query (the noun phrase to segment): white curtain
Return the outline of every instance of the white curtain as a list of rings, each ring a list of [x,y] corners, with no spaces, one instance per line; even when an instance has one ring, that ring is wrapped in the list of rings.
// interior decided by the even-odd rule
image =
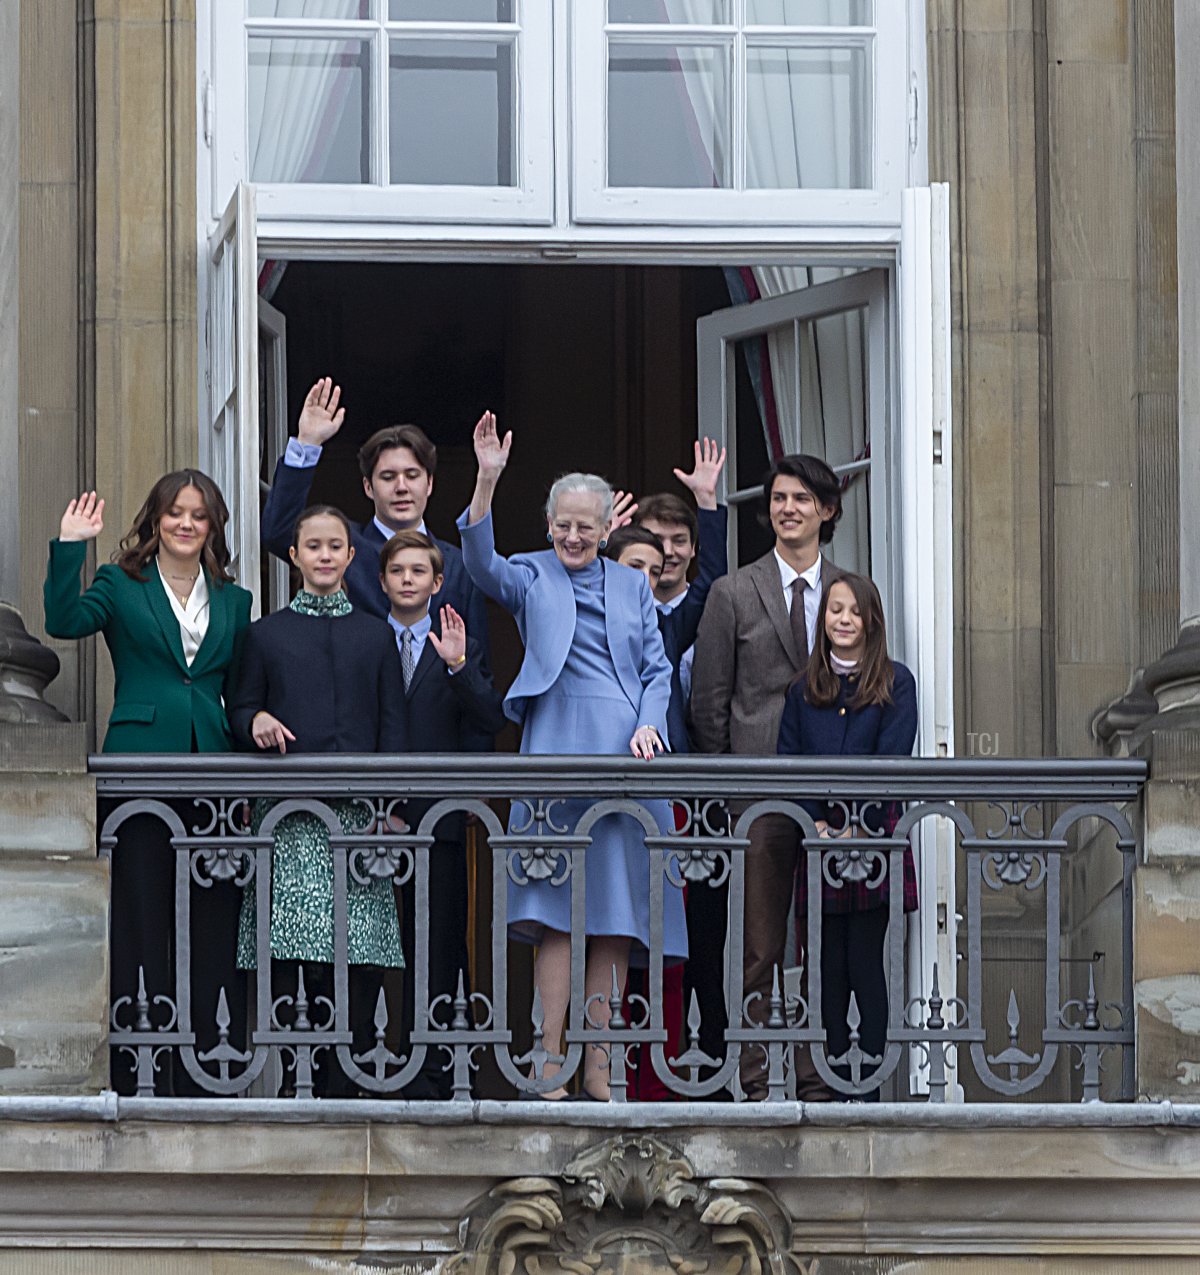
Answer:
[[[263,183],[303,180],[327,160],[354,73],[340,62],[342,53],[357,46],[333,40],[276,39],[271,42],[267,65],[252,68],[247,85],[247,111],[250,121],[261,121],[257,135],[250,138],[249,170],[252,181]],[[330,17],[330,0],[260,0],[255,10],[263,16],[294,19]],[[359,10],[356,0],[344,0],[345,16],[355,16]]]
[[[258,123],[257,133],[251,132],[248,171],[252,181],[260,183],[303,181],[322,171],[329,157],[355,73],[343,64],[341,54],[353,45],[327,40],[317,43],[308,40],[272,39],[266,66],[251,65],[247,79],[247,120]],[[357,0],[342,0],[341,11],[331,16],[329,0],[260,0],[254,7],[255,16],[297,19],[337,16],[354,17],[360,12]],[[282,280],[286,263],[267,262],[260,277],[260,293],[269,300]]]
[[[865,331],[861,313],[850,313],[799,325],[789,325],[766,335],[771,397],[757,368],[750,368],[769,452],[811,452],[836,467],[866,458],[868,441],[865,402]],[[856,95],[840,87],[836,76],[821,73],[807,51],[777,48],[747,74],[746,180],[749,189],[847,188],[856,173],[856,157],[844,139],[862,136],[854,115]],[[869,571],[869,493],[866,473],[849,478],[844,494],[844,513],[835,539],[834,558],[843,568]],[[753,290],[729,271],[733,300],[784,295],[843,274],[838,269],[752,266]],[[845,19],[844,0],[755,0],[754,21],[767,24],[840,22]],[[710,126],[717,106],[710,80],[681,62],[683,81],[703,139],[722,132]],[[675,23],[702,22],[711,16],[708,0],[662,0],[663,15]]]

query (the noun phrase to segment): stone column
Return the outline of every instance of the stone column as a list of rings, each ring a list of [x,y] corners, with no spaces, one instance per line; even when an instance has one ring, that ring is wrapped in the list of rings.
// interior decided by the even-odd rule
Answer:
[[[9,0],[0,7],[0,601],[19,604],[20,574],[20,529],[18,485],[19,470],[18,353],[19,310],[18,289],[20,136],[19,121],[20,79],[19,0]]]
[[[1141,673],[1143,720],[1137,721],[1138,688],[1106,716],[1128,725],[1128,751],[1151,762],[1144,806],[1144,851],[1135,882],[1135,994],[1139,1093],[1147,1097],[1194,1101],[1200,1096],[1200,676],[1200,81],[1193,73],[1176,74],[1176,133],[1179,359],[1178,469],[1179,631],[1175,646]],[[1200,57],[1200,7],[1187,0],[1177,0],[1174,16],[1175,66],[1192,70]]]

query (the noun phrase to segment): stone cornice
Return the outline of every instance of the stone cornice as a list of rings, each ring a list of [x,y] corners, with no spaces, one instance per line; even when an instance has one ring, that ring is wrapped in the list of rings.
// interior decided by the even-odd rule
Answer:
[[[14,1099],[0,1102],[0,1250],[45,1245],[102,1249],[195,1247],[411,1259],[426,1268],[458,1252],[488,1200],[535,1186],[545,1200],[569,1200],[580,1171],[607,1144],[648,1141],[685,1166],[702,1199],[736,1192],[779,1203],[797,1264],[826,1253],[1200,1255],[1200,1107],[1149,1104],[1135,1106],[827,1107],[597,1107],[512,1104],[315,1103],[231,1101],[118,1100],[110,1097],[72,1100]]]

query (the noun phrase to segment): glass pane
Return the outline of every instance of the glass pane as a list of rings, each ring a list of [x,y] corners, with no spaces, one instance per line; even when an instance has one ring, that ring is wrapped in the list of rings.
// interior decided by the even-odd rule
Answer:
[[[610,23],[673,23],[697,25],[730,23],[732,19],[731,12],[731,0],[608,0],[608,19]]]
[[[370,0],[247,0],[247,14],[248,18],[329,19],[365,19],[371,17]]]
[[[516,100],[512,44],[503,41],[393,41],[389,61],[390,175],[391,184],[514,186],[515,159],[514,152]]]
[[[392,21],[498,22],[510,23],[515,21],[515,0],[389,0],[389,16]]]
[[[857,189],[871,186],[871,124],[869,62],[865,49],[788,48],[750,48],[747,53],[747,186],[760,189]]]
[[[757,484],[769,457],[801,452],[819,456],[835,468],[868,459],[865,311],[855,310],[810,321],[785,324],[762,335],[740,339],[734,346],[736,444],[739,488],[745,489]],[[868,471],[846,476],[843,497],[844,511],[832,544],[833,560],[846,570],[870,570],[870,511]],[[739,556],[743,562],[769,547],[753,524],[761,505],[755,501],[739,510]],[[778,284],[797,286],[799,279],[773,280],[755,270],[756,284],[767,295],[775,295]]]
[[[370,47],[368,41],[250,37],[247,79],[250,173],[253,182],[362,183],[369,181],[368,129],[370,82]]]
[[[730,164],[729,47],[610,42],[608,76],[608,183],[609,187],[728,188],[731,184]]]
[[[746,0],[746,24],[751,25],[802,25],[871,26],[873,19],[873,0]]]

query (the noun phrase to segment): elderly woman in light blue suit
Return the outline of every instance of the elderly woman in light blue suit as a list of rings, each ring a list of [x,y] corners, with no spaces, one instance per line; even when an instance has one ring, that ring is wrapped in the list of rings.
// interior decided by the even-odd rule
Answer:
[[[471,507],[459,520],[465,565],[476,585],[513,613],[525,646],[525,659],[504,704],[507,715],[522,726],[521,753],[625,753],[649,760],[669,744],[666,721],[672,679],[648,582],[642,573],[598,556],[611,525],[613,493],[608,483],[595,475],[569,474],[554,483],[546,508],[550,549],[503,558],[495,550],[490,504],[508,459],[513,435],[498,438],[494,415],[486,412],[474,431],[478,476]],[[649,865],[642,826],[628,815],[609,815],[596,823],[586,855],[586,994],[604,997],[590,1012],[594,1021],[605,1021],[614,966],[622,987],[630,959],[644,961],[649,940]],[[540,945],[534,974],[544,1009],[546,1046],[556,1051],[570,997],[570,885],[543,881],[509,885],[509,933]],[[668,883],[664,893],[664,956],[669,960],[686,958],[687,944],[682,892]],[[609,1098],[607,1058],[598,1047],[587,1049],[582,1083],[588,1097]],[[572,826],[591,802],[579,799],[554,810],[555,822]],[[667,801],[647,803],[664,834],[673,828]],[[517,803],[513,822],[527,822],[530,814]]]

